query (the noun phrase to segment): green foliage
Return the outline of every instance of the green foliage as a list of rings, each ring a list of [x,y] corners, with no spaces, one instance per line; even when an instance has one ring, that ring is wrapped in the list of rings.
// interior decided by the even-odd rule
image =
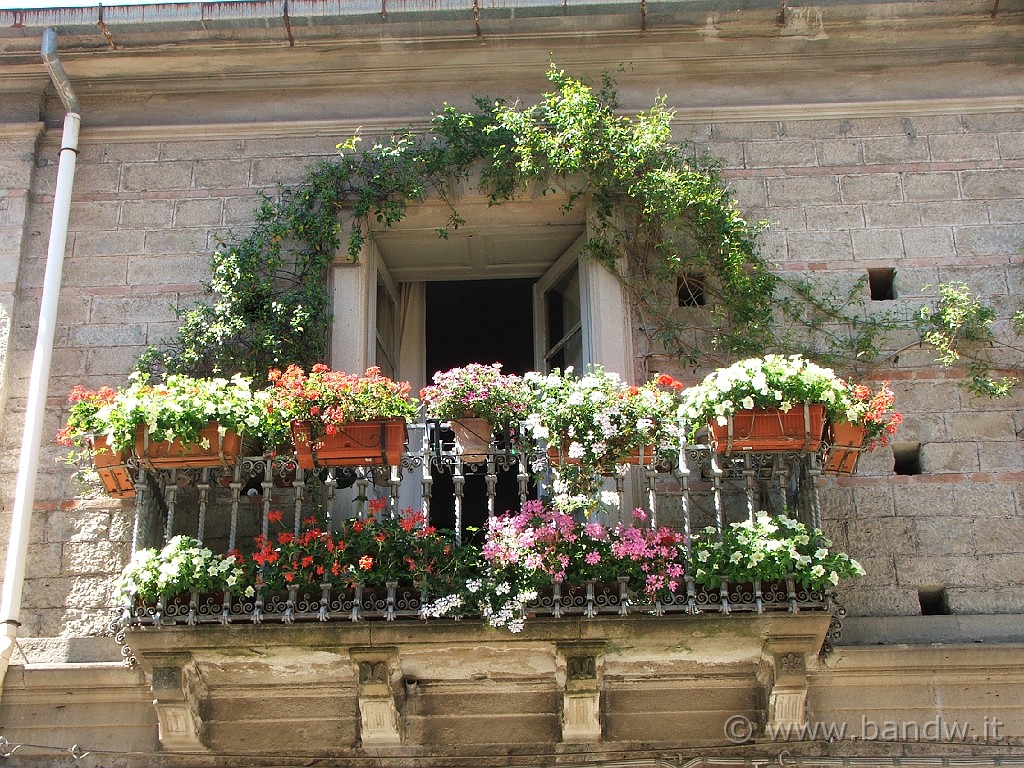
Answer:
[[[961,281],[939,285],[939,299],[934,307],[923,307],[918,311],[917,324],[923,340],[936,350],[939,364],[948,368],[961,363],[965,365],[970,378],[964,387],[976,395],[988,397],[1004,397],[1021,384],[1017,376],[999,376],[991,359],[986,353],[996,347],[1009,347],[999,341],[993,329],[997,316],[996,308],[972,295],[967,285]],[[1018,310],[1011,320],[1014,332],[1020,335],[1024,326],[1024,311]]]
[[[404,219],[409,204],[434,193],[449,204],[450,215],[437,234],[443,237],[464,222],[451,202],[451,186],[478,171],[481,189],[493,205],[512,199],[529,182],[539,182],[545,191],[566,190],[565,209],[592,203],[596,231],[585,250],[617,272],[645,320],[650,336],[693,362],[702,352],[669,317],[662,294],[665,281],[694,268],[707,273],[717,299],[712,331],[714,344],[726,354],[763,349],[772,336],[767,312],[778,280],[754,249],[758,228],[747,226],[721,180],[716,162],[670,140],[671,113],[660,98],[650,110],[632,117],[618,115],[611,79],[599,91],[553,67],[546,73],[555,88],[529,108],[481,98],[468,113],[446,105],[422,135],[406,130],[361,150],[357,136],[338,146],[340,157],[313,163],[301,183],[262,197],[251,232],[224,241],[212,256],[209,300],[181,312],[178,335],[145,352],[137,363],[141,370],[203,375],[240,372],[261,380],[270,368],[294,363],[306,367],[323,358],[331,319],[324,272],[343,242],[349,258],[358,259],[371,221],[386,228]],[[349,210],[353,222],[346,238],[341,231],[341,214]],[[615,268],[619,257],[625,256],[626,270]]]

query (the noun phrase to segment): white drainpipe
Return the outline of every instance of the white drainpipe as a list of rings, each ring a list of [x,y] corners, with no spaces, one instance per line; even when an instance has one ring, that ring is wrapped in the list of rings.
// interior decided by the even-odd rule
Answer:
[[[53,29],[47,28],[43,34],[41,54],[52,81],[66,109],[58,169],[38,329],[27,399],[24,429],[11,523],[10,537],[0,605],[0,693],[17,636],[32,515],[49,378],[74,176],[77,158],[80,120],[79,103],[56,53],[57,37]]]

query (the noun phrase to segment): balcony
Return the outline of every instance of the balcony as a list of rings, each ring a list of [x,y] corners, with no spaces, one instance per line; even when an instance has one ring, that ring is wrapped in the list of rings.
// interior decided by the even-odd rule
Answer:
[[[626,576],[578,583],[555,580],[524,607],[525,623],[517,633],[494,629],[473,616],[458,620],[430,618],[427,608],[439,596],[400,580],[374,586],[329,581],[274,590],[259,585],[251,595],[186,593],[127,606],[112,626],[128,663],[140,666],[152,682],[163,746],[170,751],[258,749],[264,728],[243,728],[250,741],[236,741],[242,721],[290,719],[279,707],[300,696],[302,711],[326,713],[318,726],[348,749],[395,749],[394,755],[443,749],[455,727],[480,735],[488,750],[522,749],[524,745],[589,743],[596,741],[674,741],[670,726],[685,711],[709,733],[721,733],[722,719],[739,711],[752,722],[803,722],[808,667],[838,634],[841,609],[830,590],[812,591],[791,579],[702,585],[687,572],[674,590],[652,597],[629,587]],[[158,545],[175,535],[188,533],[220,553],[242,548],[253,536],[268,535],[270,521],[280,519],[298,535],[302,522],[315,516],[326,531],[367,515],[370,501],[384,518],[407,506],[421,506],[428,522],[452,526],[462,546],[471,545],[488,519],[551,489],[561,457],[539,442],[527,454],[493,441],[475,463],[468,463],[445,423],[427,420],[410,426],[408,444],[399,464],[303,471],[290,456],[247,455],[233,467],[152,471],[131,463],[136,479],[134,548]],[[795,514],[808,526],[819,527],[818,487],[823,452],[714,453],[707,444],[693,444],[671,457],[644,457],[603,477],[605,506],[593,519],[606,525],[668,526],[681,532],[688,552],[691,534],[709,525],[717,532],[762,510]],[[690,712],[680,701],[717,701]],[[651,723],[665,723],[665,733],[652,737]],[[643,522],[630,513],[635,506],[645,510]]]

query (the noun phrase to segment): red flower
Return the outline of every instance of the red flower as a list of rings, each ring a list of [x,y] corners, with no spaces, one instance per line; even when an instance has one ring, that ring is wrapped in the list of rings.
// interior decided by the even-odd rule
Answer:
[[[368,555],[364,555],[359,558],[358,563],[359,568],[364,571],[372,569],[374,562],[373,558]]]

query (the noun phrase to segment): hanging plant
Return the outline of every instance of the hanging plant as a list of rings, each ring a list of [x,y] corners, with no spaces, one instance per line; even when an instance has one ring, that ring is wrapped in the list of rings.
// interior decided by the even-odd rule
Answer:
[[[294,364],[307,367],[323,358],[331,320],[325,272],[339,247],[357,260],[371,224],[386,228],[404,219],[409,204],[435,194],[450,205],[448,220],[437,230],[442,237],[463,223],[449,196],[450,186],[478,172],[480,189],[494,205],[514,198],[530,182],[568,193],[564,208],[590,205],[596,227],[584,250],[617,272],[637,307],[647,334],[693,362],[702,355],[703,345],[687,345],[686,337],[672,326],[660,296],[665,281],[692,268],[708,272],[716,309],[711,315],[713,342],[725,354],[767,346],[771,326],[760,308],[770,304],[777,280],[754,246],[759,227],[748,227],[722,183],[716,162],[670,140],[672,115],[661,98],[647,111],[634,116],[619,116],[611,79],[597,90],[553,67],[546,73],[555,88],[532,107],[479,98],[470,112],[447,106],[433,116],[426,133],[402,132],[359,150],[359,136],[339,145],[339,157],[314,163],[301,183],[262,197],[250,233],[223,241],[212,256],[209,299],[183,312],[177,335],[146,351],[139,361],[140,369],[207,375],[240,372],[261,380],[269,369]],[[345,236],[340,221],[344,211],[351,213],[351,228]],[[614,264],[624,253],[628,267],[623,273]]]

